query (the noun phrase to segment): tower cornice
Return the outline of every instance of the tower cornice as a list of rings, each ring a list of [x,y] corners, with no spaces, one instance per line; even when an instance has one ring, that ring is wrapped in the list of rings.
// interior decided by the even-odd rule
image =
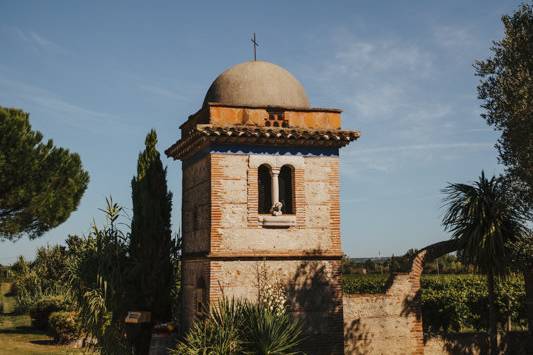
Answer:
[[[210,143],[219,144],[228,144],[233,145],[237,144],[250,145],[266,145],[310,147],[329,147],[338,148],[343,147],[360,137],[360,131],[344,130],[328,130],[297,128],[282,128],[246,126],[239,125],[233,126],[217,126],[209,124],[198,124],[186,137],[179,140],[165,151],[166,155],[175,159],[185,159],[204,147]]]

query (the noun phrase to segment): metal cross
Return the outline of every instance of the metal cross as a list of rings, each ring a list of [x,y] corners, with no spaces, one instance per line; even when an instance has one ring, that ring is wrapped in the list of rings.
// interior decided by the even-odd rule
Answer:
[[[256,61],[256,47],[260,46],[259,45],[256,40],[256,35],[254,31],[253,35],[253,39],[252,37],[251,42],[253,43],[254,55],[254,61]]]

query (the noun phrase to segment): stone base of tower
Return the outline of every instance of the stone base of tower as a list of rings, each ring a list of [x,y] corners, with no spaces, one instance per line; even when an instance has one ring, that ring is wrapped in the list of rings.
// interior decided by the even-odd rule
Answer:
[[[200,313],[208,304],[209,267],[209,260],[206,258],[191,260],[183,260],[181,264],[182,277],[181,280],[181,299],[182,301],[180,319],[180,329],[183,334],[190,328],[192,324],[198,317]]]
[[[234,259],[214,260],[206,258],[184,261],[182,266],[183,276],[183,322],[186,327],[191,325],[198,311],[199,301],[212,307],[222,297],[246,299],[257,302],[262,275],[267,275],[268,283],[272,285],[280,283],[286,287],[289,306],[294,315],[302,321],[306,338],[301,350],[308,354],[343,354],[343,322],[342,299],[340,280],[340,261],[300,258],[295,260],[280,256],[276,258],[251,260]]]

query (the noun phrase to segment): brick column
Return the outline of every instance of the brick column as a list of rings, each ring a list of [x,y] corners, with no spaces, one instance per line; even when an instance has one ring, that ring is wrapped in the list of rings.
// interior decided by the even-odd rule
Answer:
[[[413,354],[424,354],[424,342],[422,318],[420,299],[420,287],[421,289],[420,279],[423,271],[427,250],[422,250],[417,254],[413,260],[410,273],[409,274],[409,279],[411,286],[409,298],[410,305],[409,307],[414,316],[410,323],[410,333],[416,345]]]

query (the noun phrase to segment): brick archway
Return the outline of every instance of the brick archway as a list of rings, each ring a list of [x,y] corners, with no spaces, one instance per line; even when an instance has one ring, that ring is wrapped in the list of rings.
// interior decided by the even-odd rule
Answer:
[[[409,273],[409,280],[411,287],[410,295],[407,299],[406,310],[414,313],[417,321],[412,323],[410,331],[414,339],[416,339],[416,354],[424,354],[424,343],[422,322],[423,322],[420,303],[421,279],[425,263],[432,261],[442,256],[458,250],[460,246],[459,241],[452,239],[432,244],[423,248],[415,254],[411,265],[411,269]]]
[[[425,262],[431,261],[439,257],[459,249],[459,242],[455,240],[449,240],[430,245],[417,252],[413,258],[409,272],[393,274],[388,282],[388,288],[384,294],[365,294],[343,295],[345,354],[385,353],[390,354],[424,354],[424,342],[420,301],[420,279],[423,272]],[[394,343],[394,351],[390,348]]]

